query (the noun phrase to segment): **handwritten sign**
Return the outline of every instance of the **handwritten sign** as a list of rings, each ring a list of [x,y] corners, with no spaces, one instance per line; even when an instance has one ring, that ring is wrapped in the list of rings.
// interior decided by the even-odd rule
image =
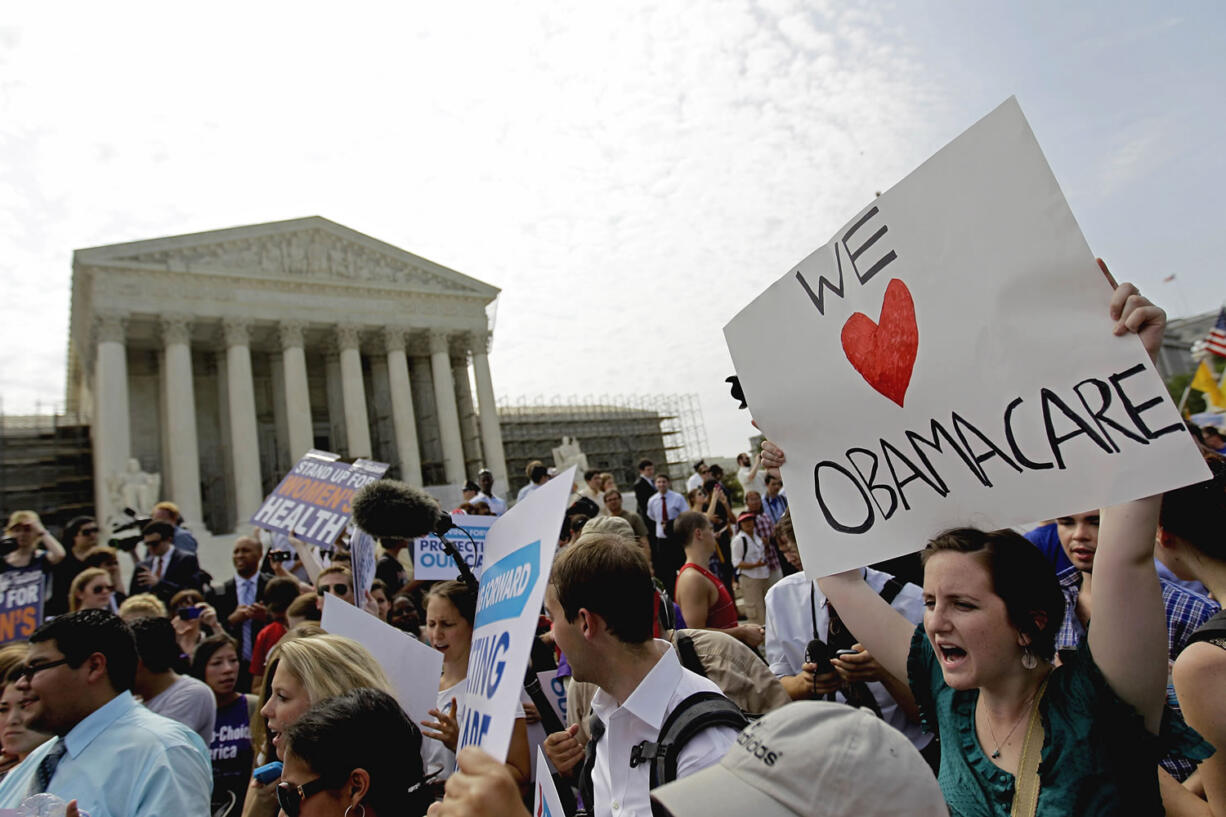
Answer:
[[[44,574],[39,570],[12,570],[0,574],[0,644],[27,639],[43,620],[43,609],[45,582]]]
[[[446,534],[446,539],[456,547],[477,578],[481,578],[483,565],[486,536],[497,517],[458,513],[450,515],[454,525],[465,530],[453,529]],[[419,580],[455,580],[459,572],[454,560],[443,548],[442,542],[435,534],[415,539],[414,554],[414,579]]]
[[[339,455],[312,449],[297,463],[251,517],[251,524],[276,532],[291,534],[308,543],[331,551],[338,534],[348,525],[351,514],[351,501],[356,492],[367,484],[381,478],[388,468],[389,464],[360,459],[350,464],[339,462]]]
[[[551,480],[494,522],[486,536],[485,563],[476,609],[466,688],[460,715],[458,747],[477,744],[497,759],[505,759],[519,703],[519,696],[552,563],[574,473],[573,467],[558,479]]]
[[[435,707],[442,666],[442,653],[389,625],[360,609],[329,593],[324,595],[324,608],[320,625],[326,632],[347,637],[359,642],[369,650],[394,685],[397,699],[406,713],[416,722],[433,719],[428,710]]]
[[[913,551],[943,528],[961,525],[995,528],[1092,509],[1205,479],[1209,475],[1137,336],[1114,337],[1106,308],[1111,293],[1016,101],[1011,98],[931,158],[838,231],[832,240],[783,275],[724,328],[749,407],[763,431],[788,453],[783,473],[805,568],[820,576]],[[780,354],[779,339],[786,338],[789,354]]]
[[[365,593],[371,590],[375,576],[377,564],[376,555],[376,544],[374,538],[370,534],[355,526],[349,539],[350,559],[354,585],[354,597],[360,606],[365,598]]]
[[[542,749],[538,746],[536,750],[535,779],[535,802],[532,814],[536,817],[565,817],[560,798],[557,792],[551,773],[550,767]]]

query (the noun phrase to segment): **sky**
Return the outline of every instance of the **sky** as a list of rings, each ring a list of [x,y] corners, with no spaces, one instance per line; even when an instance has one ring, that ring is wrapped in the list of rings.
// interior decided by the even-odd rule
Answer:
[[[594,3],[553,0],[537,3],[407,3],[17,4],[0,23],[0,409],[21,414],[63,403],[72,250],[317,214],[499,287],[491,364],[496,394],[512,399],[576,395],[695,393],[702,407],[711,455],[726,456],[745,449],[754,429],[729,396],[723,379],[734,372],[721,329],[735,313],[891,185],[1009,96],[1016,94],[1093,250],[1176,316],[1215,310],[1226,297],[1226,230],[1219,224],[1226,114],[1226,7],[1218,3],[854,3],[728,0]],[[789,353],[786,328],[763,326],[778,335],[780,355]]]

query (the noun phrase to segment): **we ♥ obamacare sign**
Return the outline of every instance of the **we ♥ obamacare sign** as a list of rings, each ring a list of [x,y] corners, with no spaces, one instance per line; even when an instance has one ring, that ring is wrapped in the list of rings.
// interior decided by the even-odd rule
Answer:
[[[819,576],[915,551],[941,529],[964,525],[993,529],[1093,509],[1206,479],[1208,472],[1137,336],[1114,337],[1107,307],[1111,292],[1016,101],[1012,97],[855,216],[827,243],[785,273],[724,328],[748,407],[762,430],[788,453],[783,476],[806,572]]]

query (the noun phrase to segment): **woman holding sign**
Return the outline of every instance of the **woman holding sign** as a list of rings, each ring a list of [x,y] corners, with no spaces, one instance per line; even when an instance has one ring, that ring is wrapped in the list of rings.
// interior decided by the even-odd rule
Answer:
[[[462,582],[444,581],[433,586],[426,597],[426,637],[431,646],[443,653],[443,664],[436,709],[429,711],[437,720],[422,722],[423,733],[428,740],[423,741],[422,754],[427,776],[435,785],[443,782],[455,770],[455,754],[458,736],[458,702],[465,690],[474,623],[477,593]],[[519,705],[506,762],[521,787],[525,786],[531,775],[525,713]],[[436,793],[441,797],[442,791],[439,786]]]
[[[1167,644],[1164,609],[1152,555],[1161,497],[1151,497],[1103,509],[1095,564],[1094,611],[1086,641],[1057,668],[1052,664],[1055,634],[1065,605],[1053,571],[1036,548],[1013,531],[950,530],[930,541],[924,551],[924,622],[918,629],[883,601],[854,570],[819,579],[819,586],[840,612],[845,624],[889,672],[909,679],[926,726],[940,733],[942,748],[939,784],[954,815],[1162,814],[1157,775],[1158,759],[1169,750],[1200,760],[1211,748],[1176,717],[1163,717],[1167,674]],[[1109,305],[1116,335],[1137,332],[1152,357],[1161,343],[1166,315],[1127,284],[1117,287]],[[764,442],[763,461],[773,469],[784,463],[783,451]]]

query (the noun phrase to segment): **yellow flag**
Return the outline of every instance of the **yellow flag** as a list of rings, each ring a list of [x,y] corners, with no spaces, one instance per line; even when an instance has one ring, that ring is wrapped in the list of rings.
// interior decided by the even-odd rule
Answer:
[[[1206,361],[1202,360],[1191,383],[1190,387],[1204,393],[1207,401],[1215,408],[1226,408],[1226,401]]]

